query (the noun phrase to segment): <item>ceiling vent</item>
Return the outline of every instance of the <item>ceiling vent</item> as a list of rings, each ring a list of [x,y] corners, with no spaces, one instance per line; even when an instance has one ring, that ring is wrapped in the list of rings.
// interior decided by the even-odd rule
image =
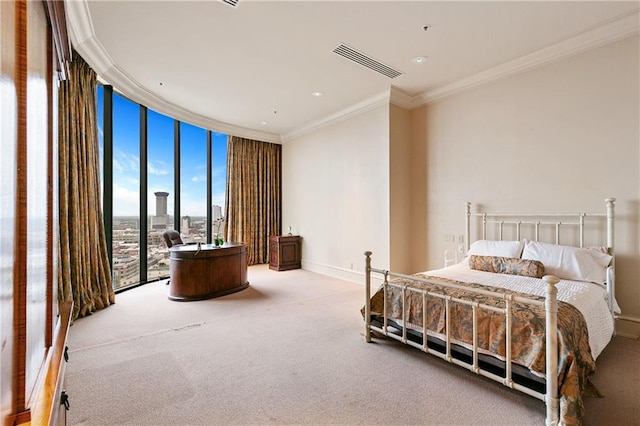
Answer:
[[[220,0],[224,3],[230,6],[235,8],[238,7],[238,2],[239,4],[240,0]]]
[[[335,53],[347,59],[352,61],[392,79],[402,75],[403,73],[388,66],[344,44],[340,44],[332,51]]]

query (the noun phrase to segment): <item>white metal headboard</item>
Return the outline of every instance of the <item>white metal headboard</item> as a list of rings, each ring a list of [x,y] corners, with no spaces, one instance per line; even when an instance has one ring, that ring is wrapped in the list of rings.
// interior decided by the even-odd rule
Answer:
[[[535,213],[471,213],[471,202],[466,202],[466,249],[469,249],[471,242],[471,221],[472,217],[482,217],[482,239],[486,239],[488,224],[494,224],[498,226],[499,234],[499,239],[502,240],[504,224],[516,226],[516,240],[521,240],[521,225],[533,225],[535,228],[535,240],[539,241],[539,232],[541,226],[554,226],[556,238],[555,244],[560,244],[560,231],[563,226],[573,226],[578,227],[579,233],[580,247],[584,247],[585,217],[601,217],[607,219],[607,241],[606,245],[612,256],[614,248],[614,207],[615,198],[605,198],[606,206],[606,213],[595,214],[579,213],[568,214],[546,213],[539,214]],[[574,222],[570,221],[573,217],[576,221]],[[566,217],[569,221],[561,219]]]
[[[606,213],[593,214],[581,213],[566,214],[548,213],[514,213],[487,213],[481,212],[471,213],[471,202],[466,202],[466,232],[465,247],[468,252],[471,242],[471,224],[473,216],[482,218],[482,239],[487,239],[487,225],[492,224],[498,227],[498,238],[502,241],[504,225],[511,225],[516,227],[516,240],[521,240],[521,225],[534,225],[535,240],[539,242],[540,226],[555,226],[555,244],[560,244],[560,232],[562,228],[570,227],[578,229],[579,246],[584,248],[585,218],[590,217],[606,218],[606,246],[609,253],[613,258],[607,272],[606,286],[608,294],[610,311],[613,312],[614,304],[615,271],[614,264],[615,259],[614,252],[614,218],[615,198],[605,198],[606,208]]]

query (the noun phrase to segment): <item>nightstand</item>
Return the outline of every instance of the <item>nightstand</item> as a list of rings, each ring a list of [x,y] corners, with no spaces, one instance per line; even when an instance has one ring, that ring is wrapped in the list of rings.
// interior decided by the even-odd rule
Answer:
[[[269,236],[269,255],[270,259],[269,268],[278,271],[282,271],[301,268],[301,236],[277,235]]]

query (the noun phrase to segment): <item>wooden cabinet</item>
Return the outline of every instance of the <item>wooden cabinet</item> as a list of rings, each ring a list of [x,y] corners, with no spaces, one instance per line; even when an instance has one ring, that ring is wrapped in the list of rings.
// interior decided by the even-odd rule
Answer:
[[[269,236],[269,251],[270,261],[269,268],[277,271],[281,271],[301,268],[301,236]]]

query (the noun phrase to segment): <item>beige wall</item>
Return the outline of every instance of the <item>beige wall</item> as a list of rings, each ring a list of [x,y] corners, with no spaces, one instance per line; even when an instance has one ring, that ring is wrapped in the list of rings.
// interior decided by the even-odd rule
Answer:
[[[398,272],[409,273],[413,272],[411,268],[411,242],[412,238],[411,213],[411,205],[412,183],[411,168],[407,166],[411,161],[410,111],[391,104],[389,119],[390,124],[389,145],[389,168],[390,184],[389,188],[390,210],[390,254],[389,269]]]
[[[616,197],[617,298],[625,315],[640,319],[640,162],[638,36],[456,94],[410,112],[391,104],[360,114],[283,144],[283,229],[289,225],[303,237],[303,268],[363,283],[362,251],[372,250],[375,267],[410,272],[442,267],[444,249],[456,250],[464,230],[464,202],[478,203],[490,211],[513,212],[532,211],[605,213],[604,198]],[[631,336],[640,335],[640,324],[618,320],[619,333]]]
[[[389,106],[386,104],[349,119],[338,122],[307,135],[302,136],[283,145],[283,231],[287,232],[288,226],[292,227],[293,233],[302,235],[302,268],[345,279],[361,282],[364,269],[364,252],[370,249],[379,265],[389,265]]]
[[[427,264],[414,263],[415,270],[439,267],[442,263],[442,252],[448,248],[456,249],[457,242],[445,243],[445,235],[461,236],[464,232],[464,202],[480,203],[488,211],[528,211],[605,213],[604,198],[616,197],[617,298],[625,315],[640,317],[640,231],[639,227],[640,191],[639,74],[638,37],[634,37],[524,73],[451,96],[411,112],[413,144],[426,146],[426,175],[424,189],[413,194],[418,198],[426,194],[426,232],[420,236],[428,240],[427,251],[419,254],[427,259]],[[618,321],[619,332],[634,335],[640,334],[638,324]]]

